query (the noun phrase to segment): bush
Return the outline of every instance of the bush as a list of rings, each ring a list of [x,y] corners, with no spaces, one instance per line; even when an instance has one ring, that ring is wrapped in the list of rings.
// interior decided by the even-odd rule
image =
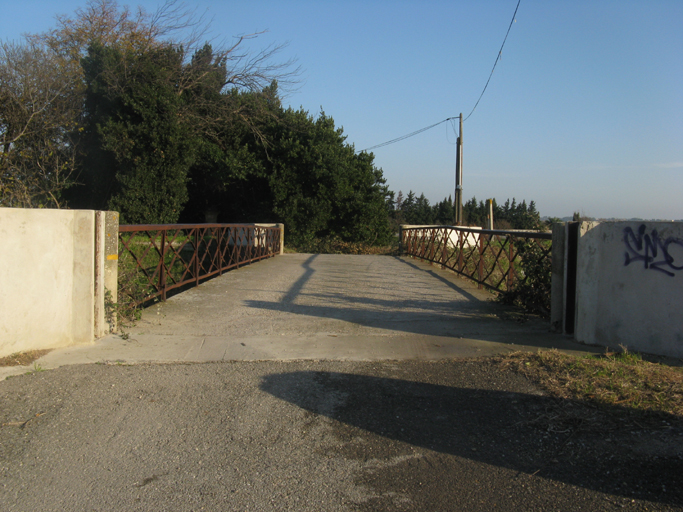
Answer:
[[[398,246],[397,242],[388,246],[379,246],[361,242],[347,242],[335,236],[329,236],[321,238],[313,238],[301,240],[293,246],[296,251],[302,253],[325,254],[370,254],[393,255],[398,253]]]
[[[547,245],[540,245],[532,239],[520,239],[515,242],[517,254],[521,261],[521,272],[518,274],[520,278],[515,284],[512,289],[500,294],[498,300],[503,303],[516,305],[531,313],[536,313],[546,317],[550,317],[551,289],[551,279],[552,273],[551,258],[545,255]]]

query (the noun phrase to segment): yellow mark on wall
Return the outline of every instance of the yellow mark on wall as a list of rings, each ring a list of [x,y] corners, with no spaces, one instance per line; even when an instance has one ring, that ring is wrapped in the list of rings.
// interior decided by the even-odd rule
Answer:
[[[118,260],[118,254],[107,255],[107,260]]]

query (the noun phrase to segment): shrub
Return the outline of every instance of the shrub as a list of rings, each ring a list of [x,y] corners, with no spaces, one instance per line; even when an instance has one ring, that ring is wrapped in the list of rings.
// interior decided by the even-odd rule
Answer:
[[[500,294],[498,300],[505,304],[513,304],[521,307],[526,311],[539,314],[545,317],[550,317],[551,287],[551,277],[552,273],[551,258],[545,255],[548,245],[542,245],[531,239],[520,239],[515,242],[518,256],[521,262],[521,270],[518,274],[519,278],[512,289]]]

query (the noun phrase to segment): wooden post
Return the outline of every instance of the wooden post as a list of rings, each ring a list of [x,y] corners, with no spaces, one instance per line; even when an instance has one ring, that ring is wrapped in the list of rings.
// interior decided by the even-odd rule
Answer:
[[[457,226],[463,224],[462,211],[463,198],[462,193],[462,165],[463,143],[463,118],[461,113],[459,117],[459,135],[456,144],[456,160],[455,175],[456,181],[454,210],[455,208],[454,223]]]
[[[487,229],[492,230],[493,230],[493,199],[487,199],[487,211],[488,209],[487,218]]]

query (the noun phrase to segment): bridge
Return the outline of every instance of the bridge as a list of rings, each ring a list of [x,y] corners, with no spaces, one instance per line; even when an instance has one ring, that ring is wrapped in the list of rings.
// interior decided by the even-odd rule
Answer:
[[[493,302],[493,295],[454,273],[409,257],[349,255],[282,254],[229,272],[145,309],[141,319],[122,335],[111,335],[97,342],[96,347],[73,347],[59,352],[71,360],[144,361],[188,361],[329,359],[334,360],[387,360],[410,359],[433,360],[501,354],[513,351],[553,347],[568,351],[585,351],[591,349],[550,332],[547,320],[524,318],[509,307]]]
[[[151,225],[119,226],[116,212],[47,212],[4,209],[1,226],[19,249],[5,254],[7,274],[2,281],[8,292],[1,298],[5,332],[0,340],[0,356],[35,349],[64,348],[68,352],[89,353],[85,360],[179,360],[183,361],[323,358],[372,360],[406,358],[431,359],[494,354],[512,350],[554,346],[566,350],[587,349],[587,345],[619,346],[666,356],[680,357],[680,320],[671,304],[680,303],[682,289],[675,277],[680,268],[675,250],[683,245],[678,225],[662,223],[635,226],[625,223],[555,225],[553,234],[472,229],[447,226],[403,226],[400,238],[403,257],[283,254],[283,226],[256,224]],[[490,291],[519,293],[522,288],[524,300],[538,296],[543,310],[551,313],[552,324],[586,345],[573,344],[565,336],[549,333],[548,322],[516,316],[512,310],[494,302]],[[145,310],[140,323],[122,336],[103,336],[116,327],[107,311],[107,301],[120,305],[126,296],[134,304],[158,302]],[[23,225],[33,225],[37,230],[23,230]],[[548,280],[552,268],[552,291]]]

